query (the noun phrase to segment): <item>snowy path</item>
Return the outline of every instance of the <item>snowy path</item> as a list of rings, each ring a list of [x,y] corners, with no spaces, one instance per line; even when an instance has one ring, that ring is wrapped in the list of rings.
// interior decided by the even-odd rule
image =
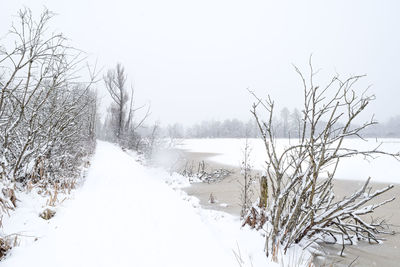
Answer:
[[[18,267],[35,266],[47,267],[60,266],[76,267],[127,266],[238,266],[231,249],[221,243],[189,204],[181,199],[174,191],[158,178],[152,176],[150,171],[134,161],[132,157],[110,144],[99,141],[85,185],[77,191],[75,198],[65,205],[50,222],[50,230],[36,242],[29,246],[14,248],[11,256],[0,264],[0,266]]]

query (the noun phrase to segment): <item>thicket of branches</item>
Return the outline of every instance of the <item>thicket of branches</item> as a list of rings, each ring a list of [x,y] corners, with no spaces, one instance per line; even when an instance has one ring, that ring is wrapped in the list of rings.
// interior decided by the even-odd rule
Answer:
[[[56,185],[60,187],[67,186],[71,179],[77,176],[84,158],[92,152],[95,142],[96,102],[96,95],[92,88],[94,77],[91,72],[89,81],[82,82],[79,76],[83,67],[83,59],[78,51],[68,45],[65,37],[61,34],[50,32],[48,27],[53,15],[50,11],[46,10],[36,19],[28,8],[19,11],[17,20],[4,40],[1,39],[0,54],[0,181],[2,189],[0,193],[0,206],[5,210],[16,206],[14,190],[22,188],[28,184]]]
[[[333,190],[333,179],[339,163],[347,158],[359,155],[372,158],[377,155],[387,155],[399,158],[399,154],[389,154],[376,148],[368,151],[361,151],[345,145],[346,138],[360,138],[363,130],[375,124],[373,118],[357,127],[355,121],[374,98],[365,91],[357,91],[358,82],[363,76],[352,76],[343,80],[337,75],[325,86],[318,86],[314,84],[315,73],[310,62],[310,76],[306,77],[296,68],[302,82],[304,94],[302,116],[299,126],[299,138],[291,140],[288,146],[282,147],[277,142],[273,120],[275,104],[271,97],[264,100],[253,94],[257,100],[253,106],[252,113],[259,128],[266,152],[266,175],[261,178],[261,195],[258,204],[249,211],[245,224],[266,231],[266,254],[276,257],[278,250],[287,250],[292,244],[299,243],[306,246],[319,240],[334,242],[340,241],[343,245],[352,244],[355,239],[362,239],[371,242],[380,242],[380,233],[385,232],[379,222],[370,222],[364,215],[372,213],[375,209],[393,200],[393,198],[369,205],[371,200],[391,189],[392,185],[374,192],[368,189],[369,177],[361,188],[353,194],[342,199],[336,199]]]

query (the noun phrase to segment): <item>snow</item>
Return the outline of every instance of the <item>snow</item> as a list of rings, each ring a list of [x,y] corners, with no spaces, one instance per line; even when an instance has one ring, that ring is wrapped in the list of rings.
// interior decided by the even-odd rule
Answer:
[[[365,180],[370,176],[371,182],[390,183],[400,183],[400,162],[391,157],[385,156],[380,156],[372,160],[366,160],[360,156],[352,158],[347,158],[340,161],[335,179],[354,180]],[[222,138],[220,139],[184,139],[180,148],[195,152],[208,153],[217,153],[211,159],[217,162],[233,166],[239,166],[243,158],[243,152],[245,145],[245,139],[238,139]],[[344,142],[344,145],[349,148],[356,148],[363,151],[373,149],[382,143],[379,149],[387,152],[396,153],[400,151],[400,139],[368,139],[365,141],[358,139],[349,139]],[[252,150],[250,156],[254,169],[264,170],[266,155],[264,146],[261,139],[249,139],[249,144]],[[277,139],[277,146],[279,151],[291,144],[295,144],[296,140],[281,139]]]
[[[1,267],[14,267],[37,266],[46,267],[61,266],[97,266],[219,266],[278,266],[277,264],[268,262],[263,251],[265,239],[256,231],[241,228],[239,219],[223,212],[201,209],[196,198],[188,196],[178,188],[189,185],[182,176],[169,174],[161,170],[147,168],[135,161],[135,157],[108,143],[99,142],[85,183],[70,198],[58,206],[56,216],[47,222],[37,216],[46,204],[37,194],[20,194],[19,206],[10,217],[4,218],[3,232],[20,234],[20,246],[13,248],[8,256],[0,263]],[[244,260],[240,265],[235,255],[239,255]]]

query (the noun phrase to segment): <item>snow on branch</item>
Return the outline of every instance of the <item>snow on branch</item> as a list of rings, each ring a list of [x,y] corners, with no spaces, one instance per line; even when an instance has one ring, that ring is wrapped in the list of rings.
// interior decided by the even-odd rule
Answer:
[[[367,94],[366,90],[360,92],[356,89],[357,83],[363,76],[350,76],[342,81],[337,74],[326,86],[315,85],[314,80],[317,73],[313,69],[310,58],[310,74],[307,80],[296,66],[295,69],[302,81],[304,96],[302,115],[299,125],[297,140],[291,140],[290,146],[278,150],[273,120],[274,114],[274,101],[268,96],[264,101],[253,92],[249,91],[256,99],[251,111],[258,126],[266,152],[266,175],[262,177],[260,185],[262,189],[258,204],[252,208],[244,219],[244,223],[258,229],[263,228],[266,232],[266,254],[276,258],[278,248],[286,250],[294,243],[305,244],[330,237],[338,241],[337,235],[342,237],[343,247],[346,242],[352,244],[355,237],[377,243],[383,239],[378,235],[385,232],[382,223],[367,223],[364,215],[372,213],[376,209],[394,200],[393,198],[367,205],[370,201],[392,189],[393,184],[372,193],[368,190],[370,177],[361,188],[351,195],[341,200],[336,200],[333,190],[333,179],[341,160],[360,155],[372,159],[377,155],[391,156],[399,160],[400,154],[382,151],[379,146],[371,150],[362,151],[348,146],[343,142],[349,138],[362,138],[361,134],[363,130],[376,123],[373,118],[356,127],[354,122],[375,97]],[[261,118],[261,113],[265,116],[265,120]]]

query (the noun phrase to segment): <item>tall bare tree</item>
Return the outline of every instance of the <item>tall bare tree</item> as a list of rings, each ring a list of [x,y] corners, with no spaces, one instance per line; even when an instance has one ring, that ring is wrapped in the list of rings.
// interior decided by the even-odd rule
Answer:
[[[112,129],[113,133],[112,141],[117,141],[119,144],[133,148],[136,141],[137,135],[136,130],[142,125],[149,115],[150,110],[150,106],[148,106],[147,111],[137,122],[136,119],[135,113],[146,106],[135,107],[134,90],[132,86],[131,87],[130,94],[126,86],[127,76],[124,68],[119,62],[114,69],[110,69],[103,78],[106,87],[113,101],[108,111],[108,118],[105,126]]]
[[[124,125],[127,108],[127,105],[129,100],[129,96],[127,91],[126,86],[127,75],[125,73],[125,69],[119,62],[114,69],[110,69],[104,77],[104,81],[107,89],[114,103],[114,112],[116,116],[116,123],[115,127],[116,135],[117,139],[120,139],[123,132]]]

